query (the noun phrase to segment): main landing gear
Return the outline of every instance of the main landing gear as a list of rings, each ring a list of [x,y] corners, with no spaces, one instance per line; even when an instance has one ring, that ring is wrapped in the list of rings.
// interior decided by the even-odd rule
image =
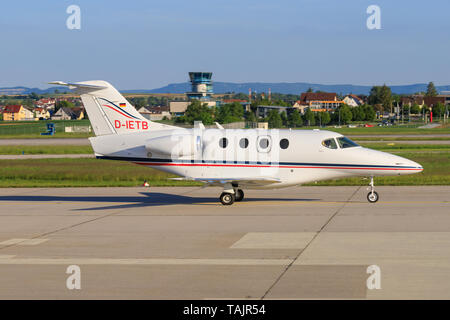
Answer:
[[[244,196],[244,194],[243,190],[239,189],[238,189],[236,190],[235,191],[235,201],[239,202],[243,200]]]
[[[220,202],[224,205],[231,205],[236,201],[238,202],[243,200],[244,196],[244,194],[243,190],[237,188],[237,186],[227,185],[226,185],[224,189],[224,191],[220,196]]]
[[[372,175],[368,190],[370,190],[370,191],[367,195],[367,199],[370,203],[374,203],[378,201],[379,197],[378,193],[374,191],[374,180]]]
[[[223,205],[232,205],[234,203],[235,199],[235,194],[229,193],[227,192],[223,192],[220,196],[220,200]]]

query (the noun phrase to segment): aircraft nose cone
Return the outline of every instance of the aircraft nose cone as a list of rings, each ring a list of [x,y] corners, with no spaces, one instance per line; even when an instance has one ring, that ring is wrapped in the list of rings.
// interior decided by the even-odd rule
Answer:
[[[411,162],[410,166],[414,166],[416,168],[420,170],[420,171],[418,172],[423,171],[423,166],[416,162],[410,160],[410,164]]]
[[[408,167],[412,169],[416,172],[420,172],[423,171],[423,166],[418,163],[408,159],[401,157],[397,156],[396,160],[395,165],[400,166],[404,166]]]

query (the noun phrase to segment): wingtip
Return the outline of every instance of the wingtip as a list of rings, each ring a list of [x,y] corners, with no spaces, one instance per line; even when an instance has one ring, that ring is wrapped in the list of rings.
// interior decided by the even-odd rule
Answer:
[[[50,81],[52,82],[48,82],[48,84],[62,85],[66,85],[68,84],[62,81]]]

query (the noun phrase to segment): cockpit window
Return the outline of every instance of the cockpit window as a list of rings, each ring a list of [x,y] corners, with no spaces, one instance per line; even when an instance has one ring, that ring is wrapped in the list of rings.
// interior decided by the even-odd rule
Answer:
[[[333,138],[329,139],[322,141],[322,145],[328,148],[333,149],[337,149],[337,145],[335,140],[336,139]]]
[[[359,145],[354,142],[353,141],[346,137],[339,137],[337,138],[340,148],[345,148],[358,147]]]

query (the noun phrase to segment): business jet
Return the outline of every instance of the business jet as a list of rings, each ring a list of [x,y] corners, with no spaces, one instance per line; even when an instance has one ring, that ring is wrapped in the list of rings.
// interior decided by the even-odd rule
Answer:
[[[103,81],[87,81],[72,83],[57,81],[50,84],[67,86],[81,97],[96,137],[89,138],[97,158],[103,159],[127,161],[157,169],[179,176],[178,180],[200,181],[207,186],[219,186],[223,188],[219,201],[225,206],[244,200],[244,189],[270,189],[294,186],[317,181],[357,176],[370,178],[367,199],[370,203],[375,203],[380,198],[374,187],[374,177],[412,174],[424,170],[420,164],[399,156],[362,147],[341,134],[324,130],[258,129],[224,129],[220,124],[216,123],[217,128],[206,129],[203,124],[198,123],[192,128],[187,129],[146,120],[110,83]]]

